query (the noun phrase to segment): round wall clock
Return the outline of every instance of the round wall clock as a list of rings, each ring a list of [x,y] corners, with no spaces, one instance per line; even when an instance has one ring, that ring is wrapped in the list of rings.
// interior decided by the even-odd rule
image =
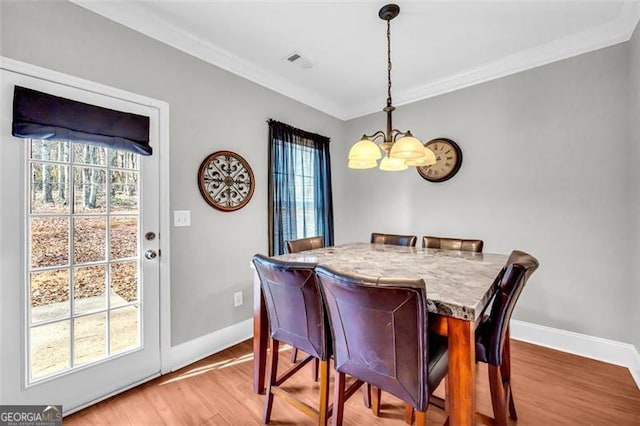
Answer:
[[[198,184],[201,193],[206,202],[216,209],[226,212],[235,211],[245,206],[250,200],[253,194],[255,184],[253,172],[247,161],[242,156],[230,151],[217,151],[210,155],[201,163],[198,173]]]
[[[462,161],[462,152],[459,146],[452,140],[444,138],[438,138],[423,144],[435,154],[437,162],[431,165],[417,167],[418,173],[425,179],[431,182],[443,182],[453,177],[459,171]]]

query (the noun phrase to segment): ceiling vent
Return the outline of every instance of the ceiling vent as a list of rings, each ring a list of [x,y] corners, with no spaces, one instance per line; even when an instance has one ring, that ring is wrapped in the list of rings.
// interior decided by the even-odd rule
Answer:
[[[292,52],[284,58],[287,61],[298,66],[299,67],[303,69],[309,69],[313,67],[313,63],[303,56],[298,52]]]

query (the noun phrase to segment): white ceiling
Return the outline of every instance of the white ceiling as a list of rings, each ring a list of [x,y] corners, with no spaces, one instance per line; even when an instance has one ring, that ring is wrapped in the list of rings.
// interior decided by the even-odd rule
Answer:
[[[377,16],[384,1],[209,1],[169,0],[155,1],[71,0],[81,6],[248,79],[344,120],[381,110],[386,101],[386,23]],[[448,92],[628,40],[640,18],[640,1],[509,1],[402,1],[400,15],[392,21],[393,101],[396,106]],[[287,62],[284,58],[295,51],[312,64],[309,70]]]

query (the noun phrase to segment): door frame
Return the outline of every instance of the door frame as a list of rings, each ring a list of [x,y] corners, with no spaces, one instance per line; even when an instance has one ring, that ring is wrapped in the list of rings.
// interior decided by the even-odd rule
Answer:
[[[170,167],[169,156],[170,141],[169,122],[169,106],[167,102],[136,94],[116,88],[16,60],[0,55],[0,69],[47,81],[143,105],[157,110],[159,119],[159,187],[160,192],[159,209],[159,250],[160,298],[159,308],[160,316],[160,371],[162,375],[171,371],[170,358],[171,343],[170,290]],[[4,120],[11,116],[11,111],[0,111],[0,115]],[[77,411],[99,401],[95,400],[73,410]],[[113,395],[106,395],[99,400],[108,398]]]

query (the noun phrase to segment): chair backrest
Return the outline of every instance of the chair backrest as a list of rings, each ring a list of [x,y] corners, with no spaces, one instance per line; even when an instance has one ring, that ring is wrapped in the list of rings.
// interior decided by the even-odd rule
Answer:
[[[479,253],[483,251],[483,241],[476,239],[460,239],[440,237],[430,236],[423,236],[423,240],[422,244],[423,248],[429,248],[451,250],[467,251]]]
[[[315,263],[285,262],[257,254],[252,259],[259,277],[266,305],[271,337],[282,342],[287,343],[321,360],[326,360],[330,354],[328,344],[330,338],[326,317],[314,270]]]
[[[333,348],[336,370],[347,374],[378,387],[410,403],[419,410],[425,410],[428,402],[428,321],[425,284],[423,280],[397,279],[386,279],[338,273],[324,266],[318,266],[316,270],[328,315],[333,337]]]
[[[497,277],[497,288],[492,300],[491,310],[487,318],[478,326],[477,339],[481,349],[480,360],[493,365],[501,365],[505,338],[511,317],[517,301],[527,281],[531,275],[539,266],[538,260],[532,256],[524,252],[516,250],[512,252],[505,266]]]
[[[286,247],[288,253],[297,253],[303,251],[315,249],[324,247],[324,241],[323,237],[319,236],[314,236],[316,237],[311,237],[294,240],[290,240],[286,241]]]
[[[417,237],[413,235],[384,234],[380,233],[371,233],[371,243],[384,244],[415,247],[417,239]]]

